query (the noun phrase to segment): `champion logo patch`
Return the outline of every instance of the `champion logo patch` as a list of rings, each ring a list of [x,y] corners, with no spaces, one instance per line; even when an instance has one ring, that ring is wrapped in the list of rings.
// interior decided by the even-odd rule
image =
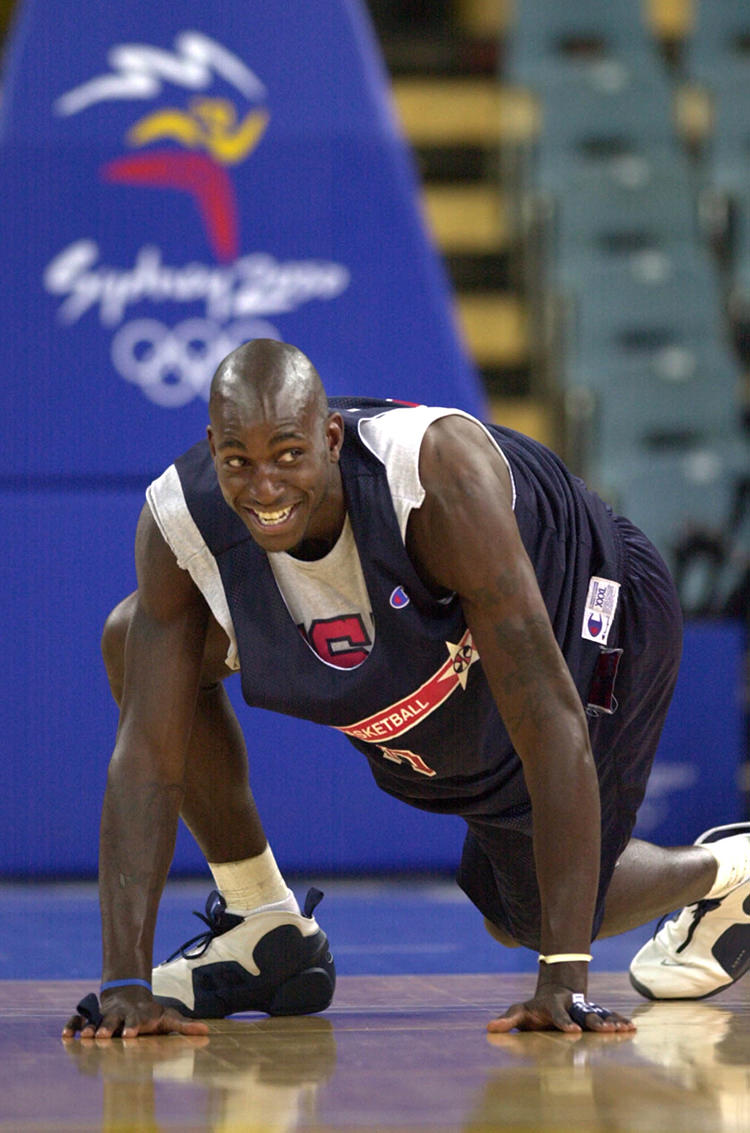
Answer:
[[[588,620],[588,629],[592,638],[598,638],[601,634],[604,626],[603,619],[597,615],[591,615]]]
[[[608,636],[614,620],[619,596],[620,584],[616,581],[596,576],[590,578],[583,618],[581,636],[585,639],[593,641],[603,645],[607,644]]]
[[[391,593],[389,601],[392,608],[397,609],[401,609],[408,605],[410,601],[409,597],[402,586],[398,586]]]

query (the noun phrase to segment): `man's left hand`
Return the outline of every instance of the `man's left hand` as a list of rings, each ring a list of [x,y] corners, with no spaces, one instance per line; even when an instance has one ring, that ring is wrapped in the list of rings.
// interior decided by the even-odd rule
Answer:
[[[602,1033],[631,1032],[637,1030],[632,1021],[589,1000],[582,994],[572,994],[568,988],[555,988],[549,987],[538,988],[534,997],[526,1002],[512,1005],[500,1016],[488,1023],[488,1031],[494,1033],[509,1032],[515,1028],[523,1031],[556,1030],[571,1033],[586,1031]]]

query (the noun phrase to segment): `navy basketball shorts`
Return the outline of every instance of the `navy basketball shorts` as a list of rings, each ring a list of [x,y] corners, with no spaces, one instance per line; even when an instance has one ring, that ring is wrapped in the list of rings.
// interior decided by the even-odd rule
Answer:
[[[674,585],[664,562],[647,538],[628,521],[618,517],[625,553],[624,577],[620,592],[617,632],[609,644],[623,649],[614,687],[615,712],[589,716],[589,731],[599,779],[601,803],[601,855],[600,878],[592,938],[598,934],[604,911],[604,900],[618,859],[631,837],[678,674],[682,644],[682,615]],[[511,819],[499,810],[465,818],[468,826],[457,882],[484,916],[523,945],[539,949],[540,904],[532,850],[530,806],[527,823],[520,823],[517,806]]]

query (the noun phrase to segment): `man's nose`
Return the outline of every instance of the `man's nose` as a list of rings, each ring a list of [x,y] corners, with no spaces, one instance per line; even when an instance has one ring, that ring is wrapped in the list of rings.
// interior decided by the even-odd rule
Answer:
[[[253,500],[259,504],[267,506],[276,502],[279,498],[283,490],[277,470],[270,466],[257,466],[251,475],[248,485],[248,489]]]

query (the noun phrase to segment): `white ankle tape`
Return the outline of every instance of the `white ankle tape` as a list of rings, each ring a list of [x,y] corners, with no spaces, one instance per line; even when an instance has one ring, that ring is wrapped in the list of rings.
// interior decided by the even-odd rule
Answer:
[[[721,898],[737,886],[750,877],[750,836],[741,834],[728,837],[713,843],[704,843],[704,848],[710,851],[717,861],[717,871],[715,880],[705,898]]]
[[[248,910],[286,900],[290,892],[276,862],[269,845],[260,855],[239,861],[219,863],[208,863],[216,885],[224,898],[228,908]]]

